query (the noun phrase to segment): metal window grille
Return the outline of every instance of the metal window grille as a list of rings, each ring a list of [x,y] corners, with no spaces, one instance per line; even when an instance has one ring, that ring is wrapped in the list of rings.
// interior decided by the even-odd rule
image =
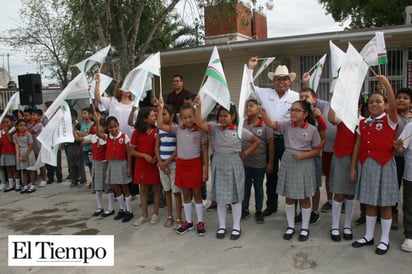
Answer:
[[[331,77],[331,72],[329,63],[330,61],[329,55],[327,55],[324,68],[320,79],[318,88],[316,92],[318,98],[330,101],[331,97],[330,90],[330,84],[332,80]],[[318,54],[316,55],[312,55],[300,56],[300,71],[301,75],[305,72],[309,71],[321,58],[324,54]],[[303,88],[303,82],[302,80],[301,85]]]

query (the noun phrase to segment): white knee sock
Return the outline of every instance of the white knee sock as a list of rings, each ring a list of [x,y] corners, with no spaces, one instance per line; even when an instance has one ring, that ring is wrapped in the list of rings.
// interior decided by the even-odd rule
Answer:
[[[115,196],[114,198],[114,193],[108,193],[107,195],[109,203],[108,208],[109,211],[112,211],[114,208],[114,202]]]
[[[97,207],[98,208],[102,209],[103,208],[102,201],[102,192],[100,191],[96,191],[96,195]]]
[[[192,215],[191,217],[192,206],[191,202],[187,203],[183,203],[184,210],[185,214],[185,218],[188,223],[192,223]]]
[[[385,219],[381,218],[381,228],[382,232],[380,242],[383,242],[387,244],[389,243],[389,236],[391,228],[392,220],[393,219]]]
[[[17,179],[16,181],[16,185],[13,178],[9,178],[8,180],[9,186],[9,188],[14,188],[12,187],[16,186],[16,188],[20,188],[20,180],[18,181],[18,185],[17,183]]]
[[[240,229],[240,223],[242,208],[242,204],[240,203],[236,203],[231,205],[232,207],[232,211],[233,225],[233,229],[241,230]]]
[[[117,197],[117,200],[119,205],[119,209],[123,210],[124,212],[125,208],[125,203],[123,194],[121,194],[121,195]]]
[[[333,229],[339,229],[339,224],[340,214],[342,206],[342,202],[338,202],[334,200],[332,203],[332,232],[334,232]],[[337,236],[339,234],[338,232]]]
[[[354,208],[354,201],[353,199],[351,200],[346,200],[345,203],[345,215],[344,224],[344,228],[351,228],[351,224],[353,216]]]
[[[226,204],[217,203],[217,209],[219,224],[219,228],[226,228],[226,221],[227,209]]]
[[[126,197],[125,198],[126,208],[129,213],[132,213],[132,196],[130,195]]]
[[[374,237],[374,233],[377,217],[378,216],[370,216],[366,215],[366,233],[364,237],[369,241],[373,239]]]
[[[295,204],[290,205],[286,204],[285,203],[286,218],[287,216],[288,227],[293,228],[295,227],[294,216],[295,218]]]
[[[203,204],[201,203],[199,204],[195,204],[195,207],[197,215],[197,221],[199,222],[203,222]]]
[[[301,208],[302,216],[302,223],[301,228],[304,229],[308,229],[309,227],[309,222],[311,214],[311,209],[310,207],[308,208]]]

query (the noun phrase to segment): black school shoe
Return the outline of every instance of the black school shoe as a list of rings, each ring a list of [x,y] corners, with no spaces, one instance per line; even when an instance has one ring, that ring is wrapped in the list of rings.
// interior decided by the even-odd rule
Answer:
[[[123,219],[122,217],[122,222],[124,223],[130,221],[134,216],[132,212],[128,212],[127,210],[124,214]]]
[[[124,217],[126,213],[121,209],[120,209],[118,213],[114,218],[114,220],[119,220],[124,218],[122,217]]]
[[[255,215],[255,219],[257,224],[263,224],[264,222],[264,217],[261,211],[256,211]]]
[[[100,215],[103,217],[107,217],[113,215],[115,212],[115,210],[110,210],[112,211],[107,210],[105,211]]]
[[[93,217],[100,216],[103,212],[104,214],[104,209],[103,208],[100,208],[96,209],[96,210],[92,215]]]

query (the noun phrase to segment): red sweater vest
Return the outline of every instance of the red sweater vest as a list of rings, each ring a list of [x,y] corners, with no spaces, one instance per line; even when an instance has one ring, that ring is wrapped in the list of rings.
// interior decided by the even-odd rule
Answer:
[[[336,137],[334,145],[334,152],[337,157],[341,158],[348,155],[351,156],[356,139],[356,133],[351,132],[346,126],[343,122],[342,122],[337,125],[337,130]]]
[[[377,122],[374,122],[370,124],[366,124],[365,119],[360,122],[361,143],[360,147],[359,156],[359,160],[362,165],[368,157],[373,159],[382,165],[384,165],[390,160],[394,157],[394,152],[393,141],[395,140],[396,130],[391,128],[388,123],[388,118],[386,114],[384,117]]]
[[[126,160],[127,158],[127,148],[125,142],[125,136],[127,136],[123,133],[119,138],[113,139],[109,137],[107,138],[106,153],[106,158],[107,160],[111,159]]]

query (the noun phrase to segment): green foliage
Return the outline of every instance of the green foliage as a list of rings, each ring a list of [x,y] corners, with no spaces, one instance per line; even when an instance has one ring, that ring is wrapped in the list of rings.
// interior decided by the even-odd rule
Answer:
[[[350,28],[355,29],[396,25],[400,25],[404,23],[404,11],[405,7],[412,4],[412,0],[318,0],[329,14],[331,14],[335,21],[339,22],[343,22],[351,18]]]

